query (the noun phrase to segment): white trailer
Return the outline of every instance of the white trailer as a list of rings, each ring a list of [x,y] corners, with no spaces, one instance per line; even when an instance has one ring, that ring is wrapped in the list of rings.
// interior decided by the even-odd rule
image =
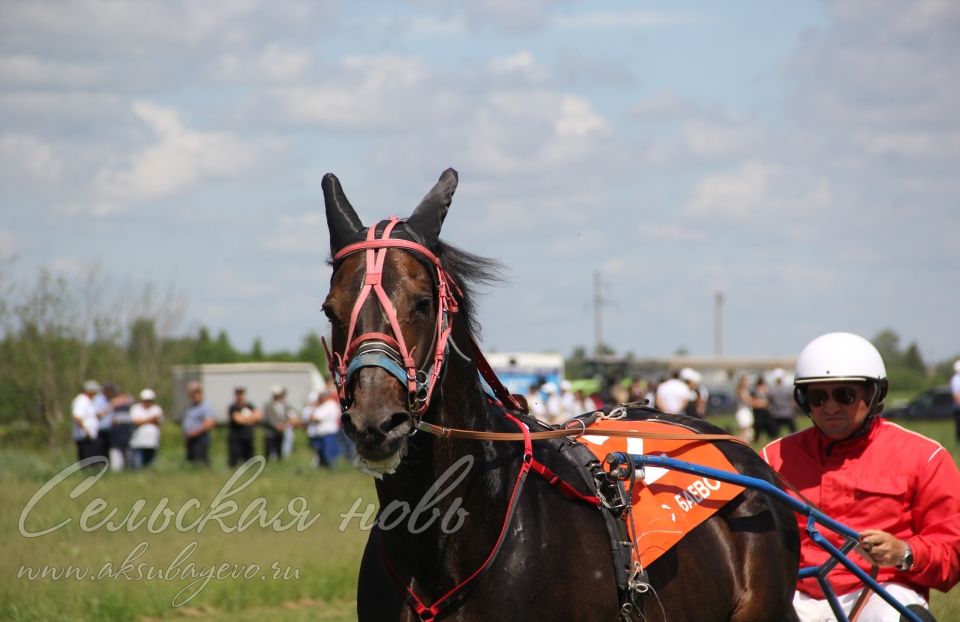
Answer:
[[[287,403],[298,411],[308,402],[308,394],[323,387],[326,382],[313,363],[301,363],[262,362],[260,363],[210,364],[173,367],[173,417],[180,421],[188,405],[186,389],[188,383],[195,380],[201,382],[204,390],[204,398],[210,403],[217,415],[217,421],[224,424],[227,420],[227,407],[234,399],[234,387],[239,384],[246,387],[246,398],[260,408],[272,398],[271,387],[281,384],[286,390]]]

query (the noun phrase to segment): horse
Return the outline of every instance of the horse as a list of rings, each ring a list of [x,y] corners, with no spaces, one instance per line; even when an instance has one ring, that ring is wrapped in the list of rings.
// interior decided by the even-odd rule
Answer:
[[[357,586],[357,613],[359,621],[449,620],[453,621],[530,620],[543,615],[552,620],[779,621],[796,619],[792,606],[799,556],[799,537],[793,513],[761,493],[748,488],[646,569],[645,594],[631,603],[618,584],[609,528],[601,507],[559,492],[547,476],[526,478],[531,463],[539,463],[585,495],[591,490],[583,470],[563,454],[573,443],[529,442],[528,431],[547,429],[522,413],[519,404],[496,398],[481,375],[485,363],[476,342],[479,330],[474,303],[476,286],[495,283],[503,265],[451,246],[438,238],[459,179],[455,170],[448,168],[407,219],[392,218],[367,227],[362,224],[336,176],[327,173],[322,182],[330,241],[332,276],[322,309],[330,323],[330,343],[324,342],[342,408],[342,428],[357,447],[356,465],[374,475],[380,510],[363,552]],[[749,448],[723,440],[716,445],[741,473],[775,481],[771,469]],[[438,430],[453,428],[524,435],[525,442],[426,434],[424,423]],[[720,432],[708,423],[678,416],[697,431]]]

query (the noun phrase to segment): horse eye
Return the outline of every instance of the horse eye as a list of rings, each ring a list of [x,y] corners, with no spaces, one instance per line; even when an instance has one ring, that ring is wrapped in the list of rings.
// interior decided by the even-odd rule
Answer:
[[[330,305],[325,304],[320,308],[324,314],[330,322],[337,322],[337,317],[334,311]]]
[[[415,312],[420,315],[424,316],[428,316],[431,310],[432,304],[432,299],[429,297],[421,297],[416,301],[415,306]]]

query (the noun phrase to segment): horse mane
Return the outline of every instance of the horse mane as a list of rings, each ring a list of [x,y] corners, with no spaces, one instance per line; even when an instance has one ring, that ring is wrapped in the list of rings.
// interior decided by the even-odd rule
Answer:
[[[437,255],[444,269],[460,289],[462,295],[456,296],[459,307],[459,313],[465,321],[471,336],[480,337],[480,327],[474,301],[479,286],[488,286],[501,282],[505,267],[501,262],[462,250],[441,240],[437,245]]]

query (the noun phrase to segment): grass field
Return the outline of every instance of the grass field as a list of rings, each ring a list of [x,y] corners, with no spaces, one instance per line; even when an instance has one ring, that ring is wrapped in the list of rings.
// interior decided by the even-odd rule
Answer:
[[[359,502],[361,511],[376,500],[372,481],[344,464],[332,471],[313,469],[302,436],[293,457],[282,463],[270,463],[257,475],[254,467],[232,484],[227,484],[234,473],[225,466],[225,439],[217,429],[213,447],[214,468],[198,471],[183,465],[178,432],[172,425],[164,429],[165,442],[153,470],[136,473],[107,473],[84,490],[80,485],[89,473],[74,473],[41,495],[41,489],[73,461],[72,451],[55,455],[20,449],[0,449],[0,620],[163,620],[191,618],[220,621],[298,620],[353,621],[357,568],[366,534],[357,518],[341,526],[342,517]],[[932,609],[940,621],[960,620],[960,591],[933,594]],[[956,459],[960,458],[950,422],[921,422],[910,426],[946,444]],[[213,507],[221,519],[191,526],[203,512]],[[722,426],[732,424],[732,418],[711,419]],[[126,518],[139,505],[143,507],[137,515]],[[164,525],[164,507],[170,519]],[[180,529],[175,519],[180,510]]]

